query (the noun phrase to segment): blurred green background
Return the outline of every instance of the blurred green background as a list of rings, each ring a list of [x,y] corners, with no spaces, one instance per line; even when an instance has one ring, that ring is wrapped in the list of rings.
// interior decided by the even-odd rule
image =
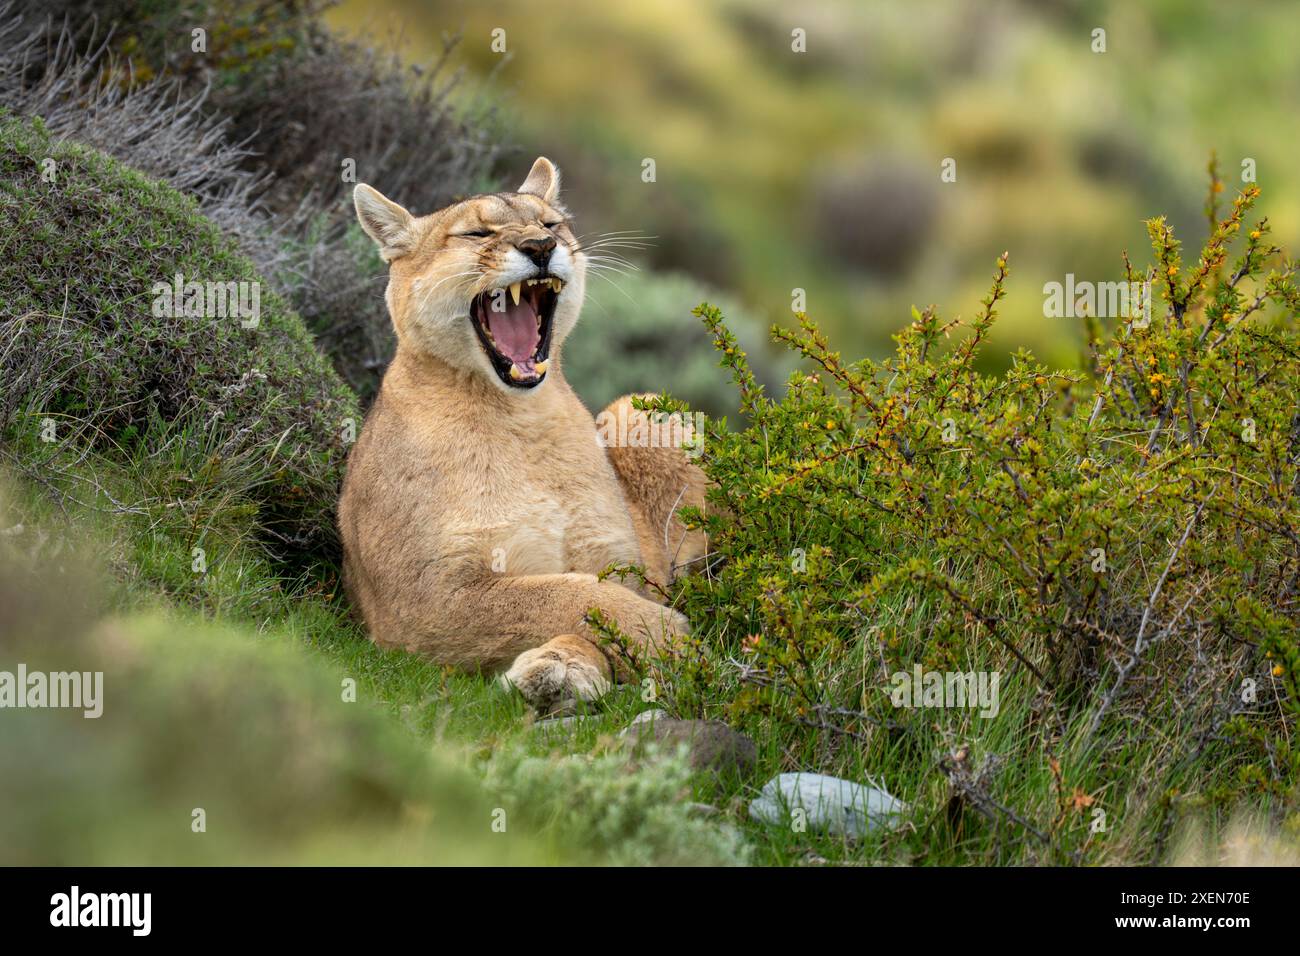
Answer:
[[[1042,286],[1047,281],[1116,279],[1127,248],[1137,265],[1148,259],[1143,218],[1167,214],[1189,247],[1203,240],[1207,160],[1217,151],[1228,197],[1239,187],[1242,158],[1255,159],[1266,211],[1284,248],[1300,239],[1300,196],[1292,170],[1300,96],[1300,3],[1284,2],[1004,0],[977,4],[938,0],[869,4],[836,0],[656,0],[650,3],[573,0],[558,6],[511,0],[346,0],[329,14],[333,26],[396,46],[412,62],[434,54],[447,34],[463,34],[455,56],[471,84],[499,104],[509,138],[525,147],[502,167],[521,177],[536,152],[558,161],[581,231],[636,230],[655,237],[652,248],[631,256],[642,268],[680,273],[727,292],[763,322],[791,320],[791,289],[806,289],[808,311],[848,356],[884,354],[912,305],[938,304],[942,316],[971,315],[986,290],[996,255],[1009,249],[1013,274],[991,361],[1023,345],[1055,363],[1078,361],[1079,320],[1044,318]],[[606,303],[620,295],[593,280],[592,296]],[[941,162],[957,162],[956,182],[940,182]],[[655,159],[656,182],[642,182],[643,159]],[[806,53],[792,51],[794,29],[806,30]],[[1095,28],[1105,29],[1106,52],[1093,52]],[[505,30],[505,56],[491,48],[497,28]]]

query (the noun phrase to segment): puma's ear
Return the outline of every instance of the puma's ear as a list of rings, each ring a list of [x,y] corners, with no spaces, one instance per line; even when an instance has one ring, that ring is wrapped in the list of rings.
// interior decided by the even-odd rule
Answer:
[[[517,191],[524,194],[529,194],[540,197],[547,203],[551,203],[558,197],[560,186],[560,173],[557,167],[548,159],[544,157],[538,157],[525,180]]]
[[[385,261],[391,261],[411,251],[414,245],[413,217],[405,208],[387,198],[369,185],[362,183],[354,188],[354,201],[359,221],[363,229],[378,245]]]

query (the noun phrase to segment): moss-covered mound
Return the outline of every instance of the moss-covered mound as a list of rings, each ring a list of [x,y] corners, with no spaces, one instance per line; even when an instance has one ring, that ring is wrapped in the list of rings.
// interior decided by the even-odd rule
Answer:
[[[239,489],[259,511],[259,523],[280,549],[318,556],[333,547],[332,512],[348,436],[359,418],[355,398],[318,351],[302,322],[190,199],[92,149],[51,139],[42,124],[0,116],[0,440],[25,445],[42,438],[54,450],[90,448],[129,458],[179,451],[227,471],[237,461],[241,476]],[[177,283],[203,283],[202,302],[187,292],[171,303],[160,289]],[[241,312],[232,294],[223,309],[221,293],[240,292]]]

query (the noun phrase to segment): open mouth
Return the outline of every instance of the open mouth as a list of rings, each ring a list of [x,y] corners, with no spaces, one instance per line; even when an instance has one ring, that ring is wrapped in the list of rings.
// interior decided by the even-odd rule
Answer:
[[[555,276],[533,278],[482,293],[472,301],[470,312],[473,325],[495,371],[505,384],[519,388],[533,388],[543,380],[548,367],[553,315],[564,282]]]

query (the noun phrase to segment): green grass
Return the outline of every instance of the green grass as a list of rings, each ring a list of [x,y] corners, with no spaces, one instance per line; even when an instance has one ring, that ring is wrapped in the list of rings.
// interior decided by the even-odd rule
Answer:
[[[211,487],[174,461],[134,462],[127,468],[94,456],[60,472],[55,493],[30,485],[12,501],[0,524],[53,529],[68,526],[95,562],[113,568],[104,611],[116,619],[151,622],[150,653],[166,658],[215,628],[231,641],[249,646],[251,655],[286,653],[323,686],[341,687],[344,679],[354,679],[360,708],[377,714],[409,744],[455,756],[458,765],[508,785],[520,760],[578,754],[617,762],[617,735],[638,712],[658,704],[644,701],[639,685],[623,685],[584,712],[586,719],[569,728],[544,730],[522,700],[490,678],[459,673],[399,651],[383,651],[368,641],[336,596],[314,579],[285,580],[258,546],[249,509],[219,490],[225,475],[210,475]],[[874,859],[873,844],[856,846],[769,830],[748,820],[747,804],[767,778],[781,769],[789,738],[775,730],[759,737],[761,767],[749,783],[719,789],[711,776],[692,779],[688,799],[720,806],[726,823],[741,830],[758,851],[752,862],[776,864],[802,861],[810,851],[827,859]],[[586,857],[556,812],[535,833],[545,861]],[[356,859],[357,846],[345,842],[295,848],[291,859]],[[196,540],[209,545],[207,573],[191,572],[190,546]],[[431,850],[402,848],[388,862],[434,859],[444,859]],[[193,497],[183,501],[161,499],[159,486],[185,486]],[[80,497],[65,519],[57,502],[64,491]],[[685,826],[685,792],[675,796],[681,814],[670,826]],[[691,826],[718,830],[714,824],[691,821]],[[645,777],[663,772],[651,766]],[[26,449],[29,461],[39,448]],[[124,513],[112,501],[129,506]]]
[[[172,461],[125,468],[94,456],[64,470],[54,487],[80,495],[66,520],[50,490],[26,486],[0,522],[56,530],[67,522],[95,562],[113,569],[104,610],[112,619],[146,623],[148,653],[165,669],[185,670],[187,655],[218,642],[229,656],[216,671],[234,661],[261,668],[264,660],[314,678],[313,692],[293,691],[299,701],[335,699],[345,678],[356,680],[358,712],[376,715],[398,764],[419,752],[437,754],[446,766],[489,783],[487,800],[521,779],[520,764],[546,770],[561,790],[527,829],[528,839],[504,858],[508,862],[590,859],[623,862],[626,846],[651,847],[639,861],[674,859],[665,836],[689,824],[724,842],[733,827],[750,847],[749,862],[762,865],[797,865],[820,862],[931,865],[1062,862],[1009,820],[987,822],[968,810],[956,826],[946,812],[949,792],[937,762],[960,741],[969,743],[972,765],[993,753],[1010,754],[990,790],[1002,805],[1033,820],[1051,816],[1062,795],[1045,754],[1025,753],[1024,736],[1033,701],[1024,682],[1007,678],[997,719],[985,721],[919,713],[900,736],[874,738],[869,746],[755,717],[738,721],[759,745],[759,767],[750,780],[720,787],[709,776],[691,779],[690,794],[675,794],[676,816],[657,829],[637,817],[653,833],[641,841],[609,840],[593,853],[588,814],[573,819],[568,792],[576,780],[592,781],[606,809],[631,801],[645,813],[661,804],[609,787],[625,773],[570,770],[559,758],[573,753],[616,765],[616,735],[640,710],[661,704],[643,701],[640,685],[623,685],[586,711],[589,718],[570,730],[542,733],[523,702],[488,678],[457,673],[401,652],[382,651],[369,642],[328,585],[317,579],[285,579],[258,546],[249,510],[228,496],[215,498],[221,476],[209,487]],[[904,827],[857,842],[761,825],[748,819],[747,804],[771,775],[794,769],[814,770],[881,784],[913,808]],[[1064,794],[1090,793],[1107,812],[1109,829],[1085,851],[1090,863],[1128,863],[1129,845],[1144,845],[1163,797],[1144,786],[1146,769],[1165,763],[1169,746],[1184,745],[1174,728],[1110,754],[1105,763],[1063,757]],[[388,821],[358,836],[334,839],[314,831],[290,847],[277,847],[271,857],[295,862],[501,860],[494,845],[471,840],[453,850],[433,838],[397,839]],[[1190,792],[1206,792],[1233,769],[1190,762],[1165,780]],[[924,601],[899,599],[879,609],[875,624],[883,630],[933,613]],[[863,640],[855,660],[839,663],[829,680],[849,680],[875,666],[873,643]],[[686,821],[685,799],[714,804],[723,811],[717,822]],[[994,669],[992,656],[973,642],[955,668]],[[197,537],[211,545],[207,574],[190,572],[190,544]],[[1086,848],[1090,809],[1071,809],[1067,825]],[[1229,813],[1195,813],[1196,823],[1217,834],[1228,822]],[[189,501],[163,500],[156,489],[167,481],[192,489]],[[731,859],[731,855],[705,845],[702,859]],[[724,683],[714,688],[714,700],[725,701],[733,688]],[[124,850],[116,839],[103,848],[104,860]],[[249,715],[229,715],[238,726],[256,718],[256,707]],[[708,704],[701,715],[726,716]]]
[[[12,795],[13,821],[42,821],[31,839],[15,844],[10,859],[34,862],[372,862],[379,863],[732,862],[740,858],[730,836],[715,825],[687,818],[685,768],[671,755],[637,773],[626,773],[614,737],[645,706],[629,687],[610,695],[572,735],[540,732],[523,700],[488,678],[454,672],[404,653],[383,651],[371,644],[320,578],[285,579],[257,542],[250,508],[169,461],[126,467],[90,455],[70,466],[44,461],[47,486],[24,484],[0,506],[0,526],[24,526],[13,546],[68,539],[90,564],[112,569],[87,627],[120,631],[151,670],[147,692],[132,684],[130,715],[110,698],[100,722],[68,721],[52,751],[46,724],[19,725],[8,743],[23,753],[43,748],[49,774],[71,775],[113,807],[139,806],[104,827],[103,840],[78,849],[68,843],[79,802],[60,803],[66,833],[34,787]],[[204,805],[238,818],[239,833],[224,832],[215,849],[186,841],[182,824],[164,840],[155,831],[157,816],[185,790],[209,794]],[[110,726],[127,756],[70,767],[88,735]],[[147,778],[143,767],[188,744],[216,752],[212,761],[181,762],[165,781]],[[205,730],[191,704],[195,688],[215,681],[225,736]],[[332,760],[281,774],[277,762],[298,763],[304,721],[312,722]],[[259,796],[251,808],[213,779],[220,760]],[[19,623],[10,642],[0,643],[3,668],[33,656]],[[51,597],[40,610],[44,620],[67,577],[48,568],[34,575]],[[284,678],[271,704],[260,698],[262,676],[245,686],[245,676],[263,668]],[[572,790],[579,784],[590,788],[596,811],[573,815]],[[279,792],[307,822],[287,826],[271,806]],[[595,762],[580,775],[551,756],[589,753]],[[207,572],[191,571],[191,544],[197,540],[209,546]],[[194,497],[185,501],[156,495],[160,484],[188,486]],[[489,828],[496,806],[508,811],[508,839]],[[355,681],[355,704],[339,704],[348,680]],[[357,763],[382,782],[357,783]],[[16,555],[0,555],[0,585]],[[344,706],[347,718],[318,719]],[[96,577],[72,575],[77,590]],[[146,833],[151,851],[137,851]],[[412,825],[410,815],[435,822]]]

